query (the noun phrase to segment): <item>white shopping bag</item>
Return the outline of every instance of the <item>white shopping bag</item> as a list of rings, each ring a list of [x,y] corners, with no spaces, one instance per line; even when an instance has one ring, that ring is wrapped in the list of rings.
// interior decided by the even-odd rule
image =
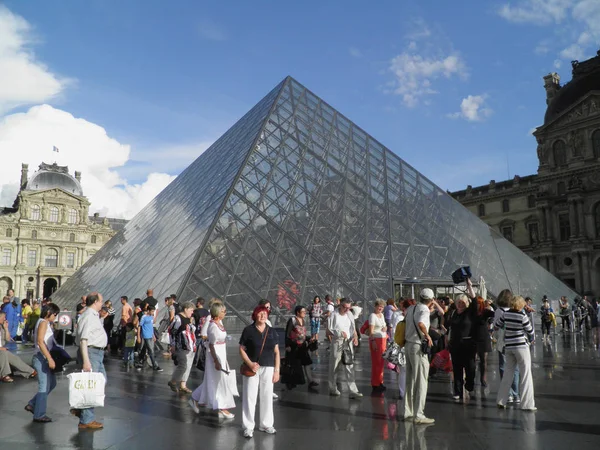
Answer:
[[[229,369],[227,372],[222,372],[222,376],[221,381],[224,385],[224,388],[234,396],[239,397],[240,395],[238,391],[237,383],[236,370]]]
[[[68,375],[69,383],[69,403],[71,408],[82,409],[104,406],[105,390],[106,379],[102,373],[96,372],[76,372]]]

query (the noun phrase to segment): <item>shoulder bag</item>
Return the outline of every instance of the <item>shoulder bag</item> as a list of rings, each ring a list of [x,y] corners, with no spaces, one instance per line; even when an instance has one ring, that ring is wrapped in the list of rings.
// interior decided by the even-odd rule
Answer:
[[[242,375],[248,377],[252,377],[256,375],[256,371],[255,373],[245,362],[242,362],[240,369],[241,376]],[[257,360],[260,360],[260,357],[262,354],[268,333],[269,326],[268,328],[268,325],[263,340],[260,352],[258,357]]]
[[[414,317],[416,308],[417,305],[415,305],[412,312],[413,320],[414,325],[420,340],[421,340],[421,350],[423,354],[428,355],[430,351],[429,341],[423,336],[421,338],[421,334],[418,326]]]

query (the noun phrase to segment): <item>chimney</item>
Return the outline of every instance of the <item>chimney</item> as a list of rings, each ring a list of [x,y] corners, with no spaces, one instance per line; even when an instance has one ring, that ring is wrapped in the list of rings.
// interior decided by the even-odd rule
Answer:
[[[24,189],[28,179],[28,164],[23,163],[22,165],[21,176],[21,181],[20,183],[21,189]]]
[[[561,88],[560,83],[560,77],[557,73],[553,72],[544,77],[543,76],[544,82],[544,87],[546,91],[546,102],[548,106],[552,100],[560,88]]]
[[[77,171],[75,171],[75,179],[79,182],[81,182],[81,172]]]

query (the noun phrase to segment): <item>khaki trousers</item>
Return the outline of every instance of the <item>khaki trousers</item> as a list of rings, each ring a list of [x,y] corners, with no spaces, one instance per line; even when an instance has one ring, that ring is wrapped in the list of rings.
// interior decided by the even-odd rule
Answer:
[[[4,377],[13,373],[16,375],[20,375],[24,377],[29,377],[33,373],[34,369],[30,366],[25,363],[21,358],[7,350],[0,350],[0,378]]]
[[[422,353],[420,344],[407,342],[405,345],[406,359],[406,390],[404,398],[404,418],[411,418],[409,417],[421,418],[425,417],[424,412],[428,387],[429,361],[427,355]]]

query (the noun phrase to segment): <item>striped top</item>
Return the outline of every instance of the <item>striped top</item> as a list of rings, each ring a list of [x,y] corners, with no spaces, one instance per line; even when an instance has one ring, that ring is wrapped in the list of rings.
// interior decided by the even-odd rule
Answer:
[[[494,325],[498,328],[503,328],[505,331],[504,340],[506,349],[528,347],[528,336],[532,341],[533,331],[533,327],[526,314],[520,311],[508,310],[496,318]]]

